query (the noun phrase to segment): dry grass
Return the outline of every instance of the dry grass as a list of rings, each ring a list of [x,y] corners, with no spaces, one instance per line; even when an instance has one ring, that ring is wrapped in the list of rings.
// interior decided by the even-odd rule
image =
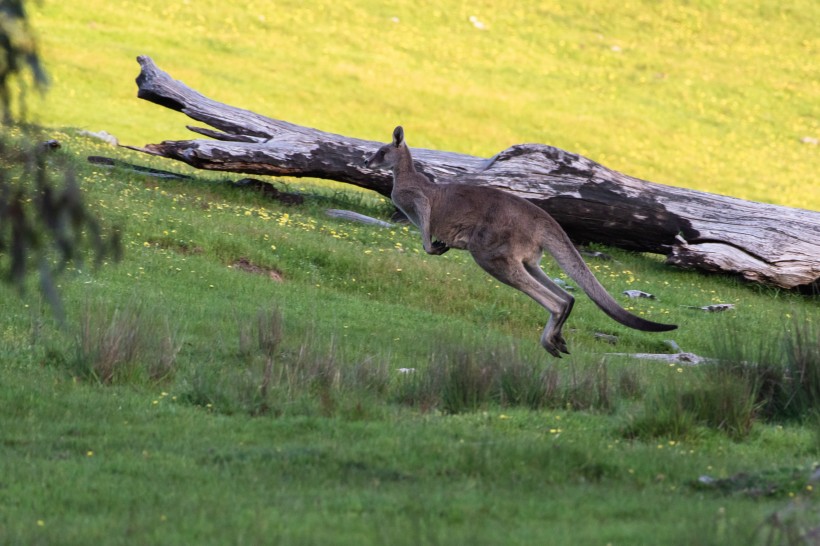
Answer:
[[[80,320],[79,332],[76,337],[75,356],[69,359],[70,369],[77,377],[95,380],[103,384],[153,382],[158,382],[170,379],[176,370],[177,357],[181,347],[180,341],[171,329],[167,319],[158,318],[136,304],[130,304],[109,312],[86,305]]]

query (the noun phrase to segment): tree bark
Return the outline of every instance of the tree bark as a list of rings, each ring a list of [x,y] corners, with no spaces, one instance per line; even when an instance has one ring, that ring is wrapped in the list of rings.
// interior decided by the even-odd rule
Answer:
[[[667,263],[682,267],[738,275],[747,280],[781,287],[814,290],[820,289],[820,216],[818,212],[754,202],[724,196],[648,182],[614,171],[585,157],[547,145],[523,144],[513,146],[488,159],[445,151],[412,149],[417,168],[434,180],[496,187],[527,199],[553,215],[576,243],[597,242],[631,250],[658,253],[667,256]],[[185,162],[197,168],[262,175],[325,178],[348,183],[389,196],[393,180],[388,172],[368,170],[364,165],[365,158],[382,144],[321,131],[270,118],[209,99],[160,70],[149,57],[138,57],[142,69],[137,79],[138,97],[183,113],[213,129],[188,126],[191,131],[211,138],[168,142],[128,148]],[[385,124],[385,141],[393,127]]]

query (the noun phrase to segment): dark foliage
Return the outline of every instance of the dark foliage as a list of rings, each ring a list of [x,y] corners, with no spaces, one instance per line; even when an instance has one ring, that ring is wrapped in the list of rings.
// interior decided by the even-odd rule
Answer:
[[[36,270],[39,275],[41,289],[56,312],[60,315],[60,306],[53,278],[69,264],[82,267],[84,254],[93,254],[95,266],[108,258],[119,260],[121,252],[120,232],[115,229],[105,237],[100,223],[87,209],[72,166],[68,159],[46,145],[34,143],[33,131],[26,131],[26,138],[19,142],[12,142],[6,138],[0,138],[0,278],[22,289],[27,275]]]
[[[25,82],[22,77],[27,68],[30,72],[37,87],[43,90],[48,80],[37,51],[36,41],[27,22],[26,14],[23,0],[0,0],[0,106],[3,111],[3,121],[8,124],[12,122],[10,81],[15,77],[21,84],[21,95],[25,89]],[[20,104],[22,110],[23,104],[21,99]]]
[[[90,213],[85,205],[71,165],[67,158],[54,151],[61,145],[56,141],[39,142],[34,129],[14,124],[11,103],[11,82],[15,79],[20,90],[19,108],[22,119],[24,110],[25,72],[30,72],[37,88],[44,89],[47,79],[36,48],[36,42],[28,25],[23,0],[0,0],[0,107],[3,111],[3,130],[0,134],[0,278],[15,285],[22,290],[26,276],[35,269],[39,272],[40,288],[57,314],[61,318],[61,307],[52,276],[70,264],[82,265],[81,257],[90,250],[97,264],[108,257],[118,259],[121,252],[120,234],[117,230],[105,238],[98,220]],[[17,132],[23,137],[12,140],[8,135]]]

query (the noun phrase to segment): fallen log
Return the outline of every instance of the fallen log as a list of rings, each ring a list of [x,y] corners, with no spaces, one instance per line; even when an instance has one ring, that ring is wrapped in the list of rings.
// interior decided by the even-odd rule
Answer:
[[[450,152],[419,149],[412,150],[418,169],[434,180],[496,187],[525,198],[552,214],[576,243],[596,242],[631,250],[664,254],[669,264],[706,271],[738,275],[750,281],[811,291],[820,290],[820,213],[750,201],[644,181],[610,169],[578,154],[541,144],[522,144],[513,146],[488,159]],[[392,182],[390,173],[366,169],[364,159],[382,143],[358,139],[292,124],[211,100],[160,70],[148,56],[137,57],[142,69],[137,79],[138,97],[183,113],[212,128],[188,126],[190,130],[209,139],[170,141],[127,148],[180,161],[198,168],[261,175],[324,178],[351,184],[389,196]],[[385,120],[385,140],[396,123]]]

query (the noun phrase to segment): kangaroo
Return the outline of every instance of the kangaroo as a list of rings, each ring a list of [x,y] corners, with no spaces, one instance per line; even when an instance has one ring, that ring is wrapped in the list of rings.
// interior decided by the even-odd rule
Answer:
[[[393,173],[392,201],[420,231],[424,250],[430,255],[440,255],[452,248],[468,250],[478,265],[501,282],[522,291],[551,313],[539,342],[548,353],[556,357],[569,352],[561,330],[573,307],[574,298],[554,283],[539,267],[545,249],[567,273],[606,314],[618,322],[634,329],[656,332],[673,330],[678,326],[652,322],[631,314],[620,306],[594,276],[560,225],[548,213],[526,200],[497,189],[454,183],[436,184],[415,169],[411,153],[405,142],[403,128],[399,126],[394,129],[392,142],[381,147],[366,162],[366,167],[391,169]]]

